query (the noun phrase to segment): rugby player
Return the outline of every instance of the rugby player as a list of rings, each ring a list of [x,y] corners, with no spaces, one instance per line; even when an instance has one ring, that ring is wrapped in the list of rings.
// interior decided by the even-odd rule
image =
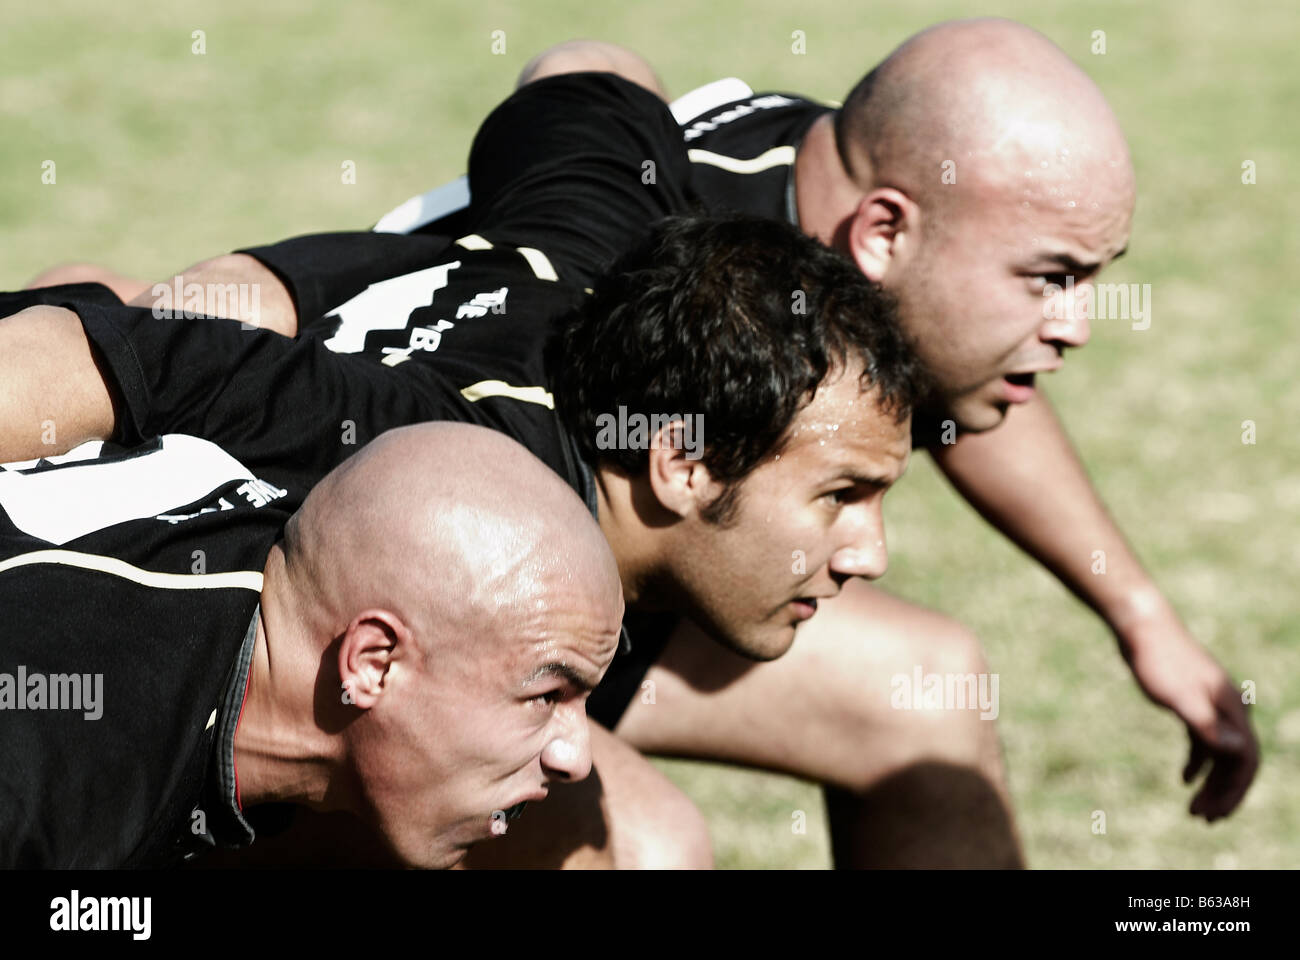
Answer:
[[[171,433],[130,449],[95,443],[63,457],[0,466],[0,863],[11,868],[157,867],[175,863],[212,848],[247,846],[268,803],[348,812],[369,822],[397,863],[444,868],[460,862],[472,844],[498,836],[524,802],[544,798],[549,782],[581,781],[591,768],[585,702],[615,654],[623,609],[617,569],[604,538],[573,491],[519,444],[497,432],[459,423],[408,426],[383,435],[323,479],[310,493],[269,483],[211,441]],[[530,489],[527,504],[512,494],[521,483]]]
[[[1191,783],[1209,762],[1212,770],[1191,801],[1191,812],[1213,822],[1238,806],[1258,767],[1258,746],[1234,683],[1186,629],[1109,518],[1035,378],[1058,368],[1065,349],[1087,343],[1088,317],[1045,311],[1047,286],[1086,288],[1127,247],[1135,187],[1127,146],[1108,104],[1088,77],[1041,34],[1006,20],[979,20],[939,25],[910,39],[853,88],[839,111],[789,94],[754,94],[726,82],[688,95],[673,105],[692,159],[688,195],[710,206],[787,220],[853,258],[862,272],[898,297],[903,322],[939,386],[915,432],[957,488],[984,516],[1047,567],[1106,620],[1144,693],[1182,719],[1192,743],[1183,778]],[[922,663],[936,672],[985,672],[975,640],[961,626],[855,581],[808,626],[791,657],[748,669],[715,649],[678,636],[646,675],[670,710],[631,703],[616,732],[648,751],[731,759],[852,787],[829,791],[836,856],[842,862],[901,862],[891,850],[910,843],[922,862],[960,843],[933,818],[915,815],[943,795],[907,771],[939,757],[1003,785],[990,724],[952,713],[936,724],[888,707],[882,679]],[[615,70],[645,87],[654,71],[605,44],[573,42],[537,57],[524,71],[522,82],[587,70]],[[817,705],[798,714],[770,708],[784,697]],[[940,828],[927,832],[887,812],[902,809]],[[1090,566],[1098,549],[1106,551],[1107,576],[1095,576]],[[979,817],[947,819],[978,833]],[[868,665],[860,651],[865,644],[880,658]],[[723,717],[761,718],[742,726]]]
[[[1114,118],[1095,86],[1055,47],[1029,29],[1001,20],[941,25],[910,40],[856,87],[838,112],[795,96],[700,93],[675,104],[691,159],[685,193],[709,203],[791,220],[852,256],[864,273],[899,295],[906,324],[938,377],[942,394],[921,437],[962,494],[1107,619],[1143,690],[1186,722],[1193,743],[1185,780],[1213,761],[1213,771],[1193,800],[1192,811],[1213,819],[1233,810],[1253,778],[1258,749],[1230,680],[1187,632],[1110,521],[1032,375],[1058,365],[1060,351],[1087,340],[1086,318],[1045,322],[1041,289],[1072,274],[1083,286],[1126,245],[1132,202],[1131,166]],[[919,664],[928,672],[985,673],[978,641],[961,625],[855,582],[803,629],[794,653],[773,664],[751,666],[682,632],[644,676],[671,710],[649,710],[633,700],[617,731],[645,749],[744,762],[816,779],[828,784],[837,861],[845,863],[1018,863],[992,723],[965,713],[918,713],[889,710],[886,678]],[[523,167],[531,146],[526,118],[555,97],[582,103],[581,84],[608,83],[601,75],[565,76],[579,70],[613,71],[654,90],[653,71],[607,45],[575,43],[537,58],[522,78],[538,89],[516,95],[512,150],[496,149],[481,130],[475,152],[506,156]],[[276,290],[275,274],[257,259],[236,254],[200,264],[186,279],[258,276]],[[1090,575],[1095,549],[1107,550],[1108,576]],[[470,180],[479,209],[482,166],[471,155]],[[672,166],[659,166],[658,189],[676,189]],[[1033,247],[1034,238],[1060,242],[1046,257]],[[771,723],[731,724],[728,717],[759,717]],[[955,163],[955,183],[943,181],[948,159]],[[1025,172],[1039,193],[1023,197]],[[578,203],[585,194],[577,175],[571,193]],[[935,789],[948,780],[964,789]]]
[[[30,306],[0,321],[0,348],[9,405],[0,412],[0,451],[9,456],[40,449],[34,425],[58,424],[53,446],[101,434],[127,444],[166,430],[181,430],[218,441],[272,482],[303,483],[350,455],[352,443],[397,423],[452,418],[494,426],[525,443],[583,494],[615,552],[630,607],[630,640],[657,648],[683,614],[744,658],[773,659],[787,651],[799,626],[850,577],[879,577],[886,563],[880,499],[905,468],[910,449],[909,408],[924,388],[918,366],[893,322],[889,302],[843,258],[785,224],[741,218],[663,221],[587,296],[535,275],[535,256],[502,247],[450,246],[440,264],[420,272],[432,285],[432,303],[411,313],[411,330],[442,330],[438,350],[410,353],[384,344],[408,331],[371,329],[358,354],[334,353],[321,338],[291,339],[224,320],[154,317],[150,309],[74,298],[79,289],[53,288],[5,296],[9,308],[43,299],[66,306]],[[624,411],[674,417],[656,429],[603,446],[599,418]],[[99,381],[95,391],[43,389],[69,363],[83,367],[70,383]],[[618,711],[634,693],[635,684],[604,692]],[[422,258],[427,238],[400,238]],[[488,294],[502,294],[508,308],[493,312]]]

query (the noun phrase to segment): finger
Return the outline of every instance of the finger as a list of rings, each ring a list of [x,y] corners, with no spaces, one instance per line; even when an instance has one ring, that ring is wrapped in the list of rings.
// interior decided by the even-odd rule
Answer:
[[[1210,822],[1231,814],[1239,805],[1253,780],[1258,767],[1258,756],[1252,753],[1245,756],[1227,755],[1222,754],[1215,758],[1213,768],[1193,802],[1193,812],[1203,816]]]
[[[1188,761],[1182,773],[1183,783],[1190,783],[1198,776],[1210,756],[1210,751],[1197,732],[1189,727],[1189,736],[1191,743]]]
[[[1246,707],[1241,701],[1235,690],[1225,686],[1218,691],[1215,700],[1219,713],[1219,727],[1228,733],[1222,740],[1222,747],[1243,754],[1258,754],[1258,745],[1253,732]]]

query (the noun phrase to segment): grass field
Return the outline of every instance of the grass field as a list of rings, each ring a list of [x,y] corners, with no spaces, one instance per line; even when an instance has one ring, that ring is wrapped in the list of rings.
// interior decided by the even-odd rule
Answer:
[[[157,280],[203,256],[310,231],[367,227],[391,205],[460,173],[473,131],[533,52],[571,36],[599,37],[633,45],[655,63],[673,95],[720,76],[739,75],[753,86],[835,99],[905,36],[940,18],[987,13],[1008,15],[1043,30],[1086,68],[1110,98],[1130,138],[1139,180],[1139,202],[1129,254],[1103,280],[1152,284],[1151,329],[1135,333],[1126,322],[1095,323],[1092,343],[1049,388],[1112,511],[1194,632],[1237,677],[1258,684],[1254,720],[1265,752],[1259,777],[1237,815],[1210,828],[1185,813],[1191,794],[1178,780],[1187,745],[1182,725],[1141,698],[1103,624],[975,516],[921,457],[888,502],[893,563],[885,587],[958,618],[977,630],[1002,681],[1000,725],[1027,853],[1034,867],[1295,867],[1300,861],[1300,662],[1296,600],[1300,571],[1300,413],[1293,280],[1300,258],[1300,138],[1294,116],[1300,81],[1294,48],[1300,15],[1289,2],[914,3],[865,6],[850,20],[843,3],[722,0],[712,5],[554,0],[532,5],[308,2],[102,5],[53,1],[7,10],[0,42],[0,221],[0,288],[11,290],[56,261],[89,260]],[[709,815],[719,866],[823,868],[830,860],[817,788],[783,778],[684,761],[662,764]],[[1092,835],[1090,811],[1108,810],[1108,835]],[[791,833],[793,810],[808,812],[808,834]],[[1090,54],[1093,30],[1106,31],[1107,53]],[[806,56],[790,52],[793,30],[806,33]],[[493,30],[505,31],[506,53],[491,53]],[[1254,446],[1240,440],[1247,418],[1258,426]],[[1256,164],[1257,184],[1241,183],[1246,160]],[[356,164],[356,184],[341,183],[346,160]],[[55,161],[56,183],[41,183],[46,160]],[[195,30],[204,30],[205,54],[192,53]]]

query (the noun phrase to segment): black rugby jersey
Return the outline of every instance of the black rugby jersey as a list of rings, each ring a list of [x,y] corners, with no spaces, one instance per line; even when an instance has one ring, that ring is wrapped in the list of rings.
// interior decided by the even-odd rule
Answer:
[[[114,442],[129,447],[166,433],[183,433],[210,439],[269,482],[306,491],[342,461],[387,429],[432,420],[467,422],[498,430],[518,441],[569,482],[590,503],[590,479],[576,462],[576,450],[556,416],[544,366],[544,348],[557,323],[586,295],[563,284],[540,278],[527,258],[514,249],[468,249],[452,244],[428,266],[369,284],[333,312],[329,335],[294,339],[220,318],[157,316],[148,308],[59,297],[59,287],[39,291],[39,300],[76,311],[112,391],[120,398]],[[2,298],[11,310],[26,297],[13,293]]]
[[[456,239],[469,249],[508,248],[523,252],[538,275],[580,290],[591,285],[600,272],[663,217],[687,212],[688,164],[673,115],[663,101],[638,85],[607,73],[580,73],[547,78],[521,87],[488,115],[475,136],[468,164],[472,196],[464,178],[417,197],[382,218],[378,230],[312,235],[238,251],[255,257],[283,281],[297,307],[301,336],[333,332],[317,320],[372,281],[431,265],[445,244]]]
[[[253,837],[236,801],[233,745],[251,659],[265,561],[287,518],[300,505],[304,492],[268,483],[215,444],[192,436],[168,434],[130,449],[94,441],[63,456],[0,467],[0,866],[23,868],[150,867],[167,865],[214,845],[241,846]]]
[[[683,120],[681,128],[690,163],[689,196],[711,211],[731,211],[784,220],[798,225],[794,191],[794,160],[801,141],[814,121],[833,110],[829,107],[789,93],[760,93],[714,106]]]

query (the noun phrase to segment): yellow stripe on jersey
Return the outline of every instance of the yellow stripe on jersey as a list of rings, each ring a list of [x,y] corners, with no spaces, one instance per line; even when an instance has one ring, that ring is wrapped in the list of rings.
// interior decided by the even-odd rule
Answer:
[[[461,394],[470,402],[476,402],[487,397],[505,397],[544,406],[554,410],[553,394],[539,386],[522,387],[514,386],[499,380],[488,380],[475,383],[461,390]]]
[[[539,250],[529,247],[518,247],[518,252],[526,259],[536,276],[540,279],[551,281],[557,281],[558,277],[549,259]]]
[[[755,174],[782,165],[792,165],[795,161],[796,152],[794,146],[786,145],[771,148],[757,157],[747,160],[723,155],[697,148],[687,150],[690,162],[709,164],[734,173],[743,174]]]
[[[129,580],[147,587],[176,590],[241,588],[260,593],[263,587],[263,572],[239,571],[209,574],[173,574],[144,570],[116,558],[65,550],[40,550],[14,557],[0,562],[0,574],[16,568],[39,564],[54,564],[90,570]]]
[[[481,236],[476,234],[470,234],[456,240],[454,244],[459,245],[468,250],[482,250],[493,249],[493,244]]]

